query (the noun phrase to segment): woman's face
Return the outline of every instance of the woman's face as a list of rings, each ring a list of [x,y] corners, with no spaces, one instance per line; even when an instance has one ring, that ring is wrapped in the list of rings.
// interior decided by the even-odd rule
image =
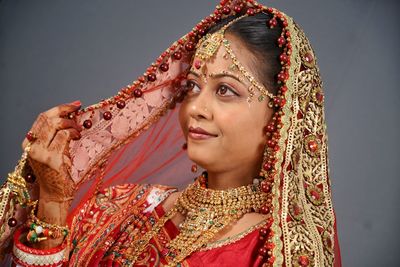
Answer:
[[[222,44],[215,55],[204,63],[203,68],[197,69],[199,61],[196,57],[193,61],[192,71],[188,74],[187,79],[189,90],[180,108],[179,116],[182,129],[188,145],[187,151],[190,159],[209,171],[218,172],[231,171],[237,168],[253,168],[256,174],[259,170],[265,145],[267,140],[263,129],[272,115],[272,110],[267,107],[267,99],[261,102],[257,101],[257,91],[249,104],[247,100],[249,94],[248,89],[251,83],[236,69],[231,68],[233,63]],[[254,73],[251,68],[254,56],[233,36],[227,34],[226,38],[230,41],[232,49],[238,59],[250,73]]]

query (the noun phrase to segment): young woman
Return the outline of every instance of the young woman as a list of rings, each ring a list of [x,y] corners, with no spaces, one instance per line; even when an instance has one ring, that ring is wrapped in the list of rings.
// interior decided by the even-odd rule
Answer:
[[[3,248],[12,247],[13,263],[23,266],[321,266],[341,266],[328,176],[327,137],[324,118],[322,86],[313,51],[302,30],[283,12],[248,1],[221,1],[214,13],[195,26],[192,31],[173,44],[136,80],[114,96],[95,105],[82,109],[79,101],[56,107],[39,115],[23,143],[24,155],[2,190],[0,218],[3,222],[1,239]],[[32,197],[39,190],[38,198]]]

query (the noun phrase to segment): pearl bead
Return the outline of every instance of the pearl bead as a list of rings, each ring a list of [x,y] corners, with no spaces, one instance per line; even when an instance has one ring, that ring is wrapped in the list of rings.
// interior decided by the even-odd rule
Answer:
[[[90,120],[85,120],[83,124],[84,128],[89,129],[92,127],[92,121]]]
[[[112,116],[111,112],[107,111],[103,113],[103,117],[105,120],[109,120],[113,117]]]
[[[126,104],[125,105],[125,101],[122,100],[118,100],[116,104],[117,104],[117,106],[119,109],[123,109],[124,108]]]
[[[36,179],[35,175],[33,174],[27,174],[25,178],[26,182],[30,183],[34,183]]]
[[[143,94],[142,90],[137,88],[138,89],[135,89],[133,93],[136,98],[138,98],[142,96]]]
[[[182,53],[179,51],[173,53],[173,58],[177,60],[180,60],[182,57]]]
[[[11,227],[15,227],[17,224],[17,220],[14,218],[10,218],[8,221],[8,225]]]
[[[148,81],[153,82],[156,80],[156,75],[153,73],[151,73],[147,75],[147,77]]]
[[[170,66],[166,63],[162,63],[160,66],[160,70],[164,72],[168,71],[169,67]]]

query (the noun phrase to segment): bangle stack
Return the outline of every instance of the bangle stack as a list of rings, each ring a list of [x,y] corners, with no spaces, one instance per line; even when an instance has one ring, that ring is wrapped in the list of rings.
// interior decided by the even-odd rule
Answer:
[[[27,225],[30,229],[27,235],[27,240],[31,243],[35,243],[46,240],[50,238],[56,239],[57,238],[64,237],[64,238],[68,235],[69,231],[68,227],[51,224],[44,222],[38,219],[35,215],[35,209],[38,201],[34,201],[30,216],[27,222]]]

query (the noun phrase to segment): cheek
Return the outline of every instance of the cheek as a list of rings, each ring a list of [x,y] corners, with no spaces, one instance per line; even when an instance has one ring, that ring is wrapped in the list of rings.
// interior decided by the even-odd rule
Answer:
[[[221,127],[222,134],[224,135],[226,141],[230,148],[236,147],[241,150],[246,148],[251,145],[251,147],[257,146],[261,143],[265,143],[265,138],[263,133],[263,129],[266,124],[264,117],[258,116],[254,116],[250,111],[240,113],[236,112],[231,114],[225,114],[225,116],[221,116],[221,120],[225,121]],[[232,146],[233,143],[236,146]]]
[[[188,106],[186,102],[187,101],[183,101],[180,106],[178,115],[179,117],[179,122],[182,130],[186,139],[187,136],[187,128],[189,115],[188,114]]]

